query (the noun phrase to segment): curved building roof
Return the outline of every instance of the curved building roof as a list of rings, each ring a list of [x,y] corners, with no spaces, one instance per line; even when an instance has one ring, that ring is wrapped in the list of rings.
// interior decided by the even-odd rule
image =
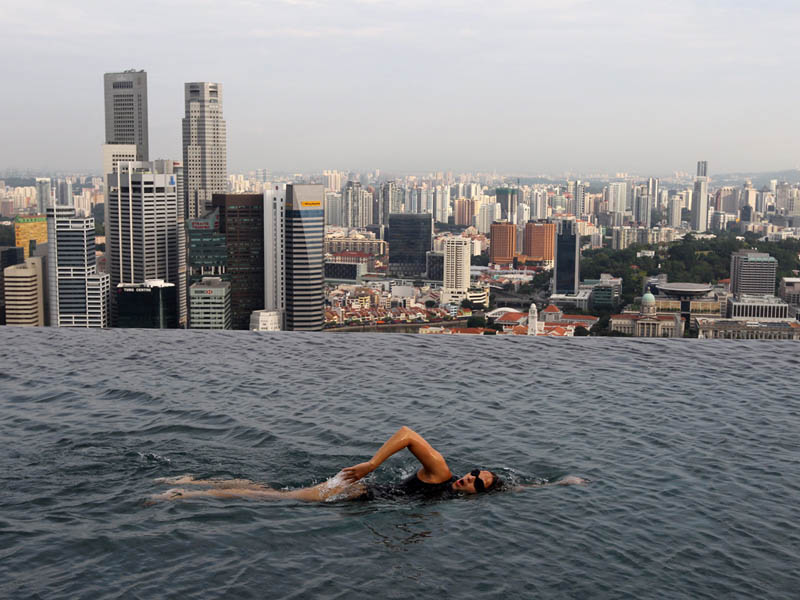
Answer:
[[[714,288],[709,284],[685,283],[675,282],[677,283],[669,283],[659,284],[658,287],[659,292],[671,296],[689,296],[696,297],[703,296],[709,293]]]

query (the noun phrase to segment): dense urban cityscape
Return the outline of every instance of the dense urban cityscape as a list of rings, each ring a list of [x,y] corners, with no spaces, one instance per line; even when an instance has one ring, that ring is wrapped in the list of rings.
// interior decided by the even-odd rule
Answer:
[[[147,72],[132,70],[104,74],[105,139],[98,157],[99,175],[6,172],[0,184],[0,317],[3,325],[96,328],[112,327],[316,331],[417,331],[428,334],[530,335],[555,337],[589,335],[758,339],[800,339],[800,193],[796,172],[759,181],[714,178],[709,161],[697,160],[695,175],[679,171],[666,178],[621,173],[569,178],[442,172],[419,174],[326,170],[320,173],[228,172],[222,83],[186,82],[181,159],[150,159]]]

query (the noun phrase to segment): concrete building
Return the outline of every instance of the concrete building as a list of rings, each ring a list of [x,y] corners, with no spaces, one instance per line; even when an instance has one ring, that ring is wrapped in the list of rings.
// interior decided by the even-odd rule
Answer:
[[[222,98],[222,85],[218,83],[202,82],[185,83],[185,116],[182,121],[183,141],[183,161],[185,172],[184,203],[186,216],[190,218],[202,216],[211,209],[213,195],[227,191],[227,158],[226,123],[223,119]]]
[[[611,330],[636,337],[665,337],[670,338],[683,337],[683,322],[679,313],[663,315],[657,313],[656,300],[652,293],[646,292],[642,298],[641,309],[639,313],[627,313],[612,315],[609,322]]]
[[[490,263],[501,265],[513,263],[516,252],[516,227],[513,223],[507,222],[497,222],[491,224],[490,233],[491,242],[490,249]]]
[[[285,231],[285,326],[288,331],[322,331],[324,323],[323,305],[324,301],[323,247],[324,229],[323,186],[318,184],[288,184],[286,188]]]
[[[35,244],[43,244],[47,242],[47,219],[45,214],[30,216],[16,216],[14,220],[15,246],[23,248],[24,258],[31,256],[30,251],[31,241],[35,242]]]
[[[696,318],[695,323],[699,339],[761,339],[784,340],[800,340],[800,324],[796,321],[781,321],[769,322],[700,318]]]
[[[264,307],[265,311],[277,311],[281,316],[281,323],[280,328],[284,328],[283,319],[286,302],[286,264],[285,260],[286,242],[285,212],[286,208],[286,185],[277,185],[264,193],[264,288],[265,292]]]
[[[523,250],[523,254],[532,260],[545,262],[552,266],[555,259],[555,249],[556,227],[556,223],[545,223],[529,222],[525,224]]]
[[[708,180],[706,176],[697,176],[695,180],[692,207],[692,215],[691,230],[703,233],[709,229],[708,215]]]
[[[0,325],[5,325],[5,303],[4,280],[4,272],[6,268],[15,265],[20,264],[24,262],[24,256],[23,249],[19,247],[0,247]]]
[[[780,321],[789,319],[789,306],[783,299],[770,295],[741,294],[735,297],[728,297],[727,302],[726,318],[731,319],[761,321]]]
[[[800,308],[800,278],[789,278],[785,277],[780,280],[778,291],[778,295],[789,305],[796,308]]]
[[[282,328],[282,323],[283,317],[282,313],[278,311],[259,310],[253,312],[251,316],[250,326],[250,330],[255,331],[280,331]]]
[[[4,298],[6,313],[6,324],[10,326],[45,326],[44,262],[42,257],[29,257],[22,263],[6,267],[4,271]]]
[[[496,188],[496,201],[500,206],[501,214],[499,219],[505,220],[512,224],[516,216],[517,208],[519,201],[519,189],[515,188],[502,187],[500,188]]]
[[[203,277],[201,280],[191,285],[189,291],[190,315],[190,329],[217,329],[228,330],[232,328],[231,294],[231,283],[216,277]]]
[[[183,172],[181,164],[168,160],[158,160],[150,162],[119,163],[117,172],[108,174],[109,187],[107,196],[106,247],[113,295],[121,283],[132,284],[161,279],[176,286],[180,326],[185,328],[187,321],[186,258],[183,205],[180,199]],[[112,296],[112,314],[114,309]]]
[[[745,250],[732,253],[730,271],[731,281],[730,290],[736,296],[743,294],[761,294],[774,295],[777,269],[777,260],[766,253],[762,253],[751,250]]]
[[[47,288],[50,326],[57,327],[103,328],[109,327],[110,278],[108,274],[97,272],[95,244],[95,225],[93,217],[78,217],[73,207],[57,205],[47,209],[48,232]]]
[[[37,212],[41,215],[45,214],[47,208],[52,205],[52,195],[51,180],[48,178],[36,178],[35,183],[37,202]]]
[[[471,256],[469,239],[460,237],[452,237],[445,240],[444,253],[444,262],[443,285],[441,299],[441,304],[457,304],[465,299],[470,286],[470,270]]]
[[[105,144],[130,144],[136,146],[136,161],[149,161],[149,153],[147,75],[145,71],[129,70],[122,72],[104,74],[105,124]]]
[[[481,204],[478,210],[477,227],[480,234],[490,234],[492,222],[493,223],[500,220],[502,212],[500,204],[495,202]]]

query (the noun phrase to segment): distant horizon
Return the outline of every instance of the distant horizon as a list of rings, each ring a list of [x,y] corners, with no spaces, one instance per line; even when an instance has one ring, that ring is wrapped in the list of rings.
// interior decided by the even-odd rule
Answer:
[[[737,0],[680,0],[659,4],[617,0],[597,4],[581,0],[507,0],[492,4],[447,1],[431,4],[413,0],[342,0],[334,4],[311,0],[279,0],[202,5],[189,11],[184,0],[167,0],[150,9],[131,11],[123,4],[59,3],[52,0],[8,0],[0,10],[3,21],[0,111],[0,165],[32,171],[93,172],[100,169],[104,126],[103,73],[137,69],[147,71],[150,156],[180,159],[185,81],[221,82],[229,162],[237,173],[266,167],[275,172],[311,172],[342,165],[365,171],[384,164],[406,174],[448,169],[461,172],[612,173],[623,171],[664,176],[676,170],[693,173],[696,160],[709,160],[711,173],[766,172],[774,165],[800,167],[800,120],[795,119],[800,67],[800,4],[787,0],[758,4]]]

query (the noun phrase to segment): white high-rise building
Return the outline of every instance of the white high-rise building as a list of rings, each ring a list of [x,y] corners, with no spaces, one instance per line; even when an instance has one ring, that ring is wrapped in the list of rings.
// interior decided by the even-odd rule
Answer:
[[[104,74],[105,118],[105,144],[132,144],[136,146],[136,161],[149,161],[147,75],[145,71],[128,70],[123,72]]]
[[[457,237],[450,237],[445,240],[444,247],[444,262],[443,285],[441,299],[442,304],[460,303],[467,295],[470,283],[471,244],[469,238]]]
[[[519,203],[517,207],[516,218],[516,223],[522,226],[527,223],[530,219],[531,215],[531,208],[526,204]],[[520,240],[521,238],[519,235],[518,237]]]
[[[168,160],[120,163],[116,172],[108,175],[109,187],[107,198],[106,244],[111,282],[111,289],[116,290],[120,283],[133,284],[160,279],[175,285],[178,293],[179,325],[185,328],[187,319],[186,261],[183,206],[179,199],[182,183],[183,172],[181,164]]]
[[[500,219],[501,212],[501,208],[500,204],[495,202],[496,203],[489,203],[483,204],[480,208],[478,216],[478,229],[479,233],[485,234],[489,233],[493,222]]]
[[[609,182],[607,190],[608,213],[624,213],[626,209],[627,199],[627,183],[623,181],[624,182]]]
[[[225,193],[227,186],[227,160],[226,123],[223,119],[222,100],[222,85],[218,83],[200,82],[185,83],[185,116],[182,121],[183,131],[184,196],[185,210],[188,218],[202,217],[211,207],[213,193]]]
[[[682,221],[682,200],[680,196],[674,195],[669,199],[668,208],[668,226],[675,228],[680,228]]]
[[[279,184],[264,193],[264,267],[265,311],[280,313],[281,329],[285,308],[285,215],[286,193],[284,184]]]
[[[47,279],[50,326],[57,327],[108,328],[110,281],[109,275],[97,272],[95,248],[95,225],[93,217],[77,217],[74,207],[64,206],[54,206],[47,209],[48,246]]]
[[[434,190],[434,197],[433,212],[435,221],[447,224],[450,213],[450,186],[437,186]]]

